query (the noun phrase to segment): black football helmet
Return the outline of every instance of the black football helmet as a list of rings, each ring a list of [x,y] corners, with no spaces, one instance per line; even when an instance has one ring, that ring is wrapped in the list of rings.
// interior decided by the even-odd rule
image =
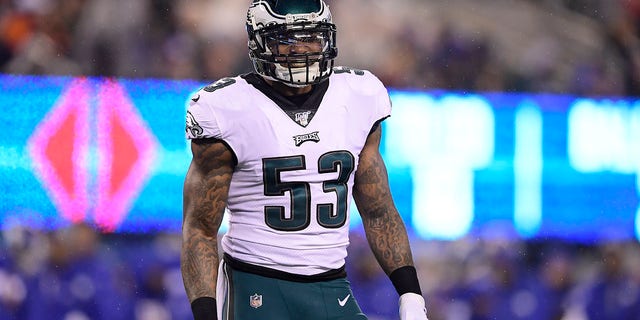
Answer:
[[[332,21],[332,17],[327,4],[322,0],[254,0],[248,9],[246,27],[248,35],[249,56],[253,63],[256,72],[271,80],[278,81],[294,87],[302,87],[322,82],[330,76],[337,53],[336,40],[336,28]]]

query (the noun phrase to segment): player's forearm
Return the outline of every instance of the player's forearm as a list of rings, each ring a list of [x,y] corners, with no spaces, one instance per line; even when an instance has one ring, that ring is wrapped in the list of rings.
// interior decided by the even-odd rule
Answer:
[[[382,268],[389,277],[394,287],[400,296],[409,293],[416,294],[420,296],[422,293],[416,270],[414,266],[409,240],[402,220],[395,210],[395,209],[382,212],[374,218],[363,220],[368,241],[373,252],[377,260]]]
[[[210,297],[215,298],[216,294],[216,289],[217,269],[219,260],[217,244],[217,238],[215,234],[205,234],[199,231],[188,231],[188,226],[183,233],[183,241],[181,253],[181,269],[183,281],[188,298],[190,302],[200,297]]]
[[[353,191],[353,197],[360,212],[368,242],[376,258],[387,275],[401,266],[413,265],[411,250],[404,223],[394,205],[388,184],[386,169],[378,153],[369,151],[366,161],[361,160],[367,155],[364,151],[361,157],[360,167],[356,173],[356,180]]]
[[[388,275],[395,270],[401,267],[408,266],[413,266],[413,260],[409,241],[403,221],[397,213],[389,212],[384,208],[379,208],[382,212],[371,215],[367,218],[363,218],[363,222],[367,239],[373,253],[383,270]]]
[[[187,296],[191,302],[200,297],[208,297],[215,298],[215,293],[219,257],[218,254],[217,237],[222,218],[223,210],[219,202],[206,201],[208,198],[192,190],[203,190],[199,188],[193,188],[193,184],[186,183],[184,193],[184,217],[182,229],[181,270]],[[208,191],[202,194],[209,194]]]

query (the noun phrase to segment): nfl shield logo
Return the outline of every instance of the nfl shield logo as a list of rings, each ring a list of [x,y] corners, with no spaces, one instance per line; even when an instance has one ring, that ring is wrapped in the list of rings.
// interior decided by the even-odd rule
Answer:
[[[254,294],[255,295],[250,296],[250,306],[254,308],[258,308],[262,306],[262,295]]]

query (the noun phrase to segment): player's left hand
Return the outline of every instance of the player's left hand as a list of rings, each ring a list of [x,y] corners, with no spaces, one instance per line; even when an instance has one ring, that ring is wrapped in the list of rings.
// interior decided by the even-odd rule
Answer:
[[[399,312],[400,320],[427,320],[426,310],[424,298],[420,295],[413,293],[405,293],[400,296],[399,301]]]

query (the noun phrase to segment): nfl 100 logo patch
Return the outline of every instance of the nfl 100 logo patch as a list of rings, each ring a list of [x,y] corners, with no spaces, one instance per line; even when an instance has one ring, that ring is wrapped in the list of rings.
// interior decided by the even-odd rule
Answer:
[[[258,308],[262,306],[262,295],[255,294],[250,296],[250,306],[254,308]]]
[[[299,112],[294,114],[295,121],[299,123],[299,124],[303,126],[307,126],[309,121],[310,116],[312,112],[310,111],[302,111],[304,112]]]

